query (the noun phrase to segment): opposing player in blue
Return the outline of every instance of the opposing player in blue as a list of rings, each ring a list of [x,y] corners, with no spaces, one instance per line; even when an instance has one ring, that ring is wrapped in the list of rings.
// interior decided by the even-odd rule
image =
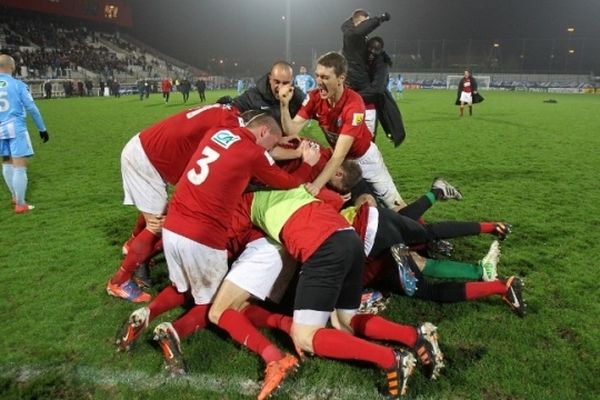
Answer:
[[[301,66],[299,71],[300,73],[296,76],[294,80],[294,84],[302,90],[306,94],[311,90],[316,87],[316,83],[313,77],[307,73],[307,69],[305,66]]]
[[[398,77],[396,81],[396,99],[403,99],[404,81],[404,80],[401,74],[398,74]]]
[[[27,171],[28,159],[34,154],[26,123],[26,110],[30,113],[44,143],[50,139],[42,117],[27,87],[23,82],[12,77],[15,70],[15,62],[13,58],[4,54],[0,54],[0,153],[2,157],[2,170],[4,179],[12,195],[16,213],[20,214],[31,210],[35,207],[24,202],[28,182]]]

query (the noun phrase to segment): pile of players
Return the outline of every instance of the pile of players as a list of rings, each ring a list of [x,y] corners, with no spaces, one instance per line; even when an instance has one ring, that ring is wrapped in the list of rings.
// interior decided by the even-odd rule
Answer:
[[[131,238],[124,246],[125,259],[107,285],[108,294],[134,302],[151,302],[130,315],[119,330],[116,341],[120,351],[128,351],[156,317],[179,306],[185,310],[176,321],[159,323],[153,331],[171,373],[178,376],[186,371],[180,340],[211,324],[227,332],[233,340],[260,356],[267,366],[258,399],[268,398],[308,354],[340,360],[358,360],[372,363],[385,373],[387,398],[398,398],[407,393],[407,383],[419,361],[428,377],[436,380],[445,365],[438,341],[437,328],[429,321],[417,326],[403,325],[374,314],[358,313],[364,286],[439,302],[465,301],[495,295],[503,299],[517,315],[523,316],[522,281],[517,277],[498,279],[496,268],[500,254],[499,242],[510,232],[510,225],[499,222],[459,222],[425,223],[421,215],[436,202],[463,198],[460,192],[446,181],[436,177],[430,190],[414,202],[407,205],[400,195],[365,122],[365,104],[360,95],[345,84],[348,65],[344,55],[329,52],[320,57],[315,70],[316,88],[305,95],[293,82],[292,66],[278,61],[256,86],[235,99],[178,113],[142,131],[126,144],[121,159],[125,204],[135,205],[141,213]],[[420,256],[430,248],[448,250],[448,238],[492,233],[496,237],[487,253],[477,265]],[[164,251],[171,283],[153,299],[140,286],[150,285],[146,275],[136,275],[158,251]],[[295,355],[279,349],[258,330],[264,328],[282,330],[291,337]],[[324,147],[300,136],[303,128],[313,119],[317,121],[330,147]],[[264,307],[264,301],[279,302],[286,290],[293,290],[293,308],[280,314]],[[176,185],[172,199],[168,198],[167,185]],[[463,282],[439,280],[456,277]]]

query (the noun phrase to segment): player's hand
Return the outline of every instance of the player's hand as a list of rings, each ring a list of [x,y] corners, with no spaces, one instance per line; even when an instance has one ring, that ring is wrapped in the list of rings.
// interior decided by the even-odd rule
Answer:
[[[304,185],[305,188],[311,195],[316,196],[317,196],[321,189],[312,183],[310,182],[305,184]]]
[[[289,85],[285,85],[281,87],[280,86],[278,93],[280,104],[283,107],[288,107],[290,101],[293,95],[294,90],[293,86]]]
[[[40,137],[42,139],[43,143],[46,143],[49,139],[49,135],[47,131],[39,131]]]
[[[383,22],[389,21],[391,18],[391,16],[389,12],[384,12],[379,18],[380,21]]]
[[[297,146],[301,144],[301,140],[299,136],[297,135],[291,135],[287,136],[284,136],[280,139],[278,143],[279,145],[287,147],[292,146]]]
[[[315,165],[319,161],[320,157],[320,152],[318,147],[310,145],[306,146],[304,146],[302,150],[302,155],[303,161],[310,165],[311,167]]]
[[[154,218],[148,218],[146,222],[147,222],[147,228],[152,231],[155,232],[160,232],[162,229],[165,217],[164,215],[155,215]]]

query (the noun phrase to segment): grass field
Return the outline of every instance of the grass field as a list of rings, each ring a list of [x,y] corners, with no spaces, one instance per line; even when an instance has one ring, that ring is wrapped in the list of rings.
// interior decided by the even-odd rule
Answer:
[[[408,133],[405,143],[395,150],[382,136],[377,141],[404,198],[412,201],[426,191],[435,176],[443,176],[462,190],[464,201],[439,203],[426,215],[427,220],[506,220],[514,225],[513,233],[503,244],[499,273],[506,275],[517,274],[525,278],[529,315],[519,320],[499,298],[461,304],[441,305],[395,296],[383,315],[398,321],[414,324],[428,320],[438,325],[448,367],[439,381],[427,381],[418,370],[410,382],[410,398],[425,399],[600,399],[600,315],[598,258],[600,251],[600,96],[494,92],[483,93],[487,100],[475,108],[475,116],[458,119],[452,91],[408,91],[400,103]],[[0,399],[255,399],[263,367],[260,359],[213,330],[205,330],[182,343],[191,372],[187,378],[170,379],[161,371],[162,355],[150,342],[150,332],[130,354],[117,354],[113,342],[116,329],[136,306],[105,295],[105,284],[121,262],[120,247],[129,234],[137,212],[123,205],[119,161],[121,148],[134,133],[160,119],[185,108],[178,93],[167,106],[158,94],[141,103],[137,97],[76,99],[38,101],[52,139],[44,145],[32,133],[36,154],[30,165],[28,200],[37,207],[31,214],[13,215],[7,190],[0,191],[0,284],[3,292],[0,298]],[[378,399],[384,376],[373,367],[311,358],[281,387],[276,399]],[[490,236],[455,240],[455,259],[475,262],[487,251]],[[268,333],[278,344],[291,351],[290,342],[280,335]],[[166,284],[165,264],[160,263],[153,276]],[[175,311],[156,322],[175,319]],[[558,100],[557,104],[543,103],[548,97]],[[223,94],[209,93],[209,101]]]

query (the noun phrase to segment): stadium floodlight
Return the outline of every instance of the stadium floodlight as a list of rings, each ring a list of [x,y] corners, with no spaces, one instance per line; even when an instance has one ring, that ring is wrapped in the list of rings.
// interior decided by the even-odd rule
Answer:
[[[573,49],[569,49],[568,52],[570,54],[574,54],[575,52],[575,50]]]
[[[573,27],[568,27],[567,30],[567,32],[572,33],[576,32],[575,31],[575,28]]]
[[[495,48],[499,48],[500,46],[500,44],[496,42],[494,43],[493,44],[494,49]]]

